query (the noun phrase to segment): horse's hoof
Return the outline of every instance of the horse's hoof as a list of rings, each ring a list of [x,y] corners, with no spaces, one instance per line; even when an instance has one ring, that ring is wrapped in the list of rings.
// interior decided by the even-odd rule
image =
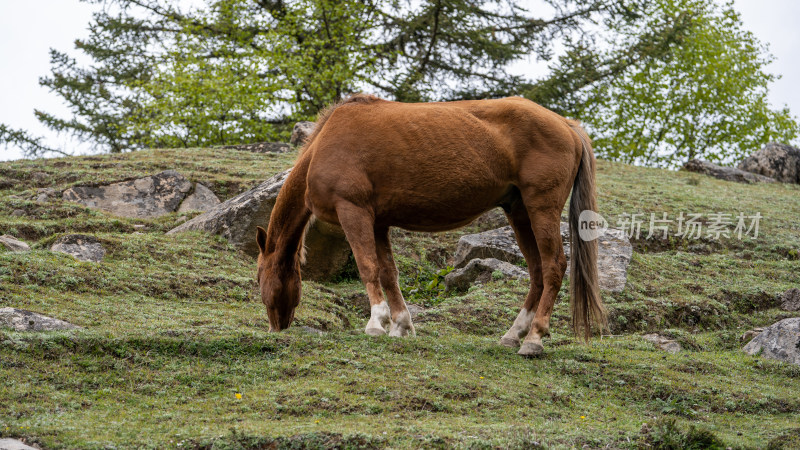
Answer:
[[[541,344],[528,342],[523,342],[517,354],[528,357],[535,357],[541,355],[543,351],[543,347]]]
[[[381,336],[386,334],[385,330],[381,328],[367,328],[365,331],[366,334],[370,336]]]
[[[520,343],[519,339],[515,339],[507,337],[506,338],[505,336],[500,339],[499,344],[505,347],[511,348],[515,348],[519,347]]]

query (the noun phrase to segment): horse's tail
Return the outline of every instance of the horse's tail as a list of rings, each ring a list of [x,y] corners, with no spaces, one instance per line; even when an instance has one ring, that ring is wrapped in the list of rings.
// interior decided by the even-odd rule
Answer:
[[[570,125],[580,138],[583,148],[581,160],[574,182],[569,209],[570,244],[571,252],[570,281],[572,322],[575,333],[588,341],[591,335],[591,322],[603,329],[607,326],[607,317],[600,295],[598,281],[598,247],[597,240],[583,240],[579,235],[579,218],[582,211],[590,210],[596,212],[597,208],[595,186],[595,159],[589,138],[584,129],[576,122],[571,122]]]

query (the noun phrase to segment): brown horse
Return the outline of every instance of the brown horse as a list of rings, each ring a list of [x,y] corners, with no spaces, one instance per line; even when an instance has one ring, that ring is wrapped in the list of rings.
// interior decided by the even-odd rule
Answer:
[[[578,239],[578,216],[582,210],[596,210],[594,182],[595,161],[588,137],[578,124],[523,98],[414,104],[392,102],[365,95],[355,95],[322,112],[315,131],[307,142],[276,200],[267,231],[258,226],[257,241],[261,251],[258,260],[258,282],[273,332],[289,327],[301,295],[301,263],[304,234],[311,217],[341,226],[351,246],[371,304],[371,317],[365,329],[368,335],[380,335],[405,336],[415,332],[398,284],[398,276],[389,241],[389,228],[393,226],[415,231],[441,231],[463,226],[494,207],[503,207],[530,270],[531,286],[524,306],[508,332],[501,338],[500,344],[516,348],[524,336],[519,354],[536,356],[543,351],[542,338],[548,335],[550,316],[567,266],[560,235],[560,214],[572,190],[569,212],[572,244],[571,289],[572,320],[575,331],[589,339],[591,322],[606,324],[597,283],[597,242]]]

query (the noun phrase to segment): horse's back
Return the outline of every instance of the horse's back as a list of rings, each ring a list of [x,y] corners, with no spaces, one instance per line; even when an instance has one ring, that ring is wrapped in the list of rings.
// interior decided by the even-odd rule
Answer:
[[[332,112],[309,146],[308,201],[324,219],[333,220],[335,213],[330,207],[333,197],[373,207],[376,220],[411,229],[443,229],[463,224],[496,205],[511,193],[520,182],[519,173],[533,159],[550,166],[548,155],[533,154],[546,138],[562,132],[563,118],[527,100],[510,98],[497,100],[409,104],[379,100],[341,105]]]

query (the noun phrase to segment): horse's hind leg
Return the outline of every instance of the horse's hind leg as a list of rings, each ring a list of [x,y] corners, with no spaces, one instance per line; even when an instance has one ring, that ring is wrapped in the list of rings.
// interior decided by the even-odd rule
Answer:
[[[541,260],[543,289],[529,333],[525,338],[518,353],[527,356],[535,356],[540,354],[543,350],[542,338],[549,335],[549,323],[552,312],[566,269],[567,264],[563,249],[560,230],[560,218],[561,208],[553,207],[549,205],[541,207],[529,204],[527,205]]]
[[[366,334],[375,336],[386,334],[385,327],[390,323],[390,311],[381,290],[380,279],[381,266],[377,256],[373,216],[369,210],[357,206],[349,202],[342,201],[336,204],[336,213],[355,257],[361,278],[365,286],[371,307],[371,315],[365,330]]]
[[[398,282],[398,277],[399,273],[395,264],[392,253],[388,229],[375,229],[375,236],[377,254],[380,266],[380,272],[379,279],[387,298],[391,313],[392,321],[389,334],[391,336],[401,337],[409,335],[415,336],[415,330],[411,320],[411,317],[401,292]]]
[[[515,348],[520,346],[520,340],[528,334],[543,290],[542,265],[537,244],[528,213],[521,200],[516,200],[505,213],[514,232],[520,249],[527,263],[530,276],[530,288],[526,299],[520,312],[511,327],[500,340],[501,345]]]

